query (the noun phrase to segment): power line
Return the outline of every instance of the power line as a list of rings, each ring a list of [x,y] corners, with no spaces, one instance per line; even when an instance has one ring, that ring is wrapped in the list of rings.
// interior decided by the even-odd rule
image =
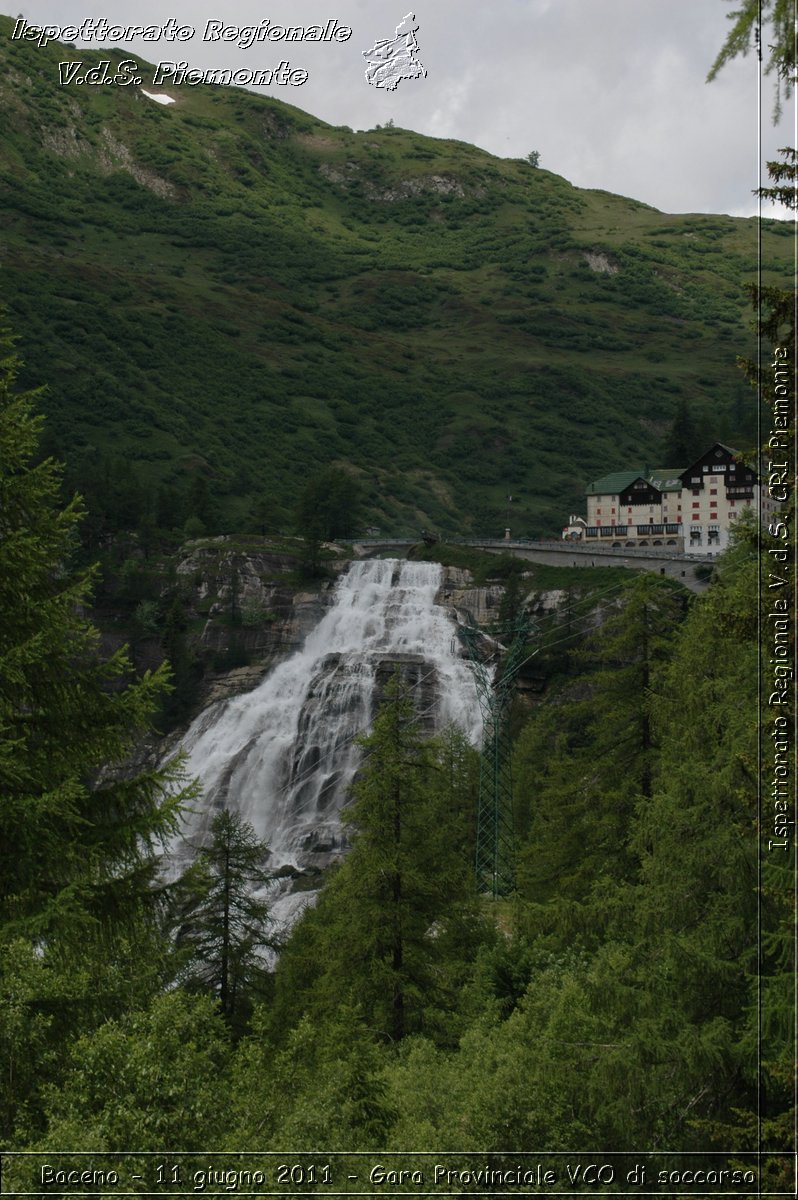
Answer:
[[[619,595],[629,584],[624,579],[621,583],[581,597],[571,606],[571,610],[581,605],[586,604],[595,606],[595,600],[608,595]],[[282,799],[293,789],[317,773],[319,769],[317,764],[287,780],[277,791],[277,796]],[[577,637],[581,629],[549,643],[546,647],[538,647],[525,659],[514,668],[514,675],[543,648],[547,650]],[[368,733],[368,726],[364,726],[335,745],[337,750],[343,750]],[[437,668],[433,668],[407,686],[411,692],[422,686],[424,682],[436,674]],[[433,703],[419,713],[414,714],[413,720],[420,720],[434,712],[437,705]],[[572,616],[559,628],[567,628],[581,620],[579,616]],[[552,612],[547,619],[556,620],[556,612]],[[601,609],[606,609],[609,605],[603,605]]]

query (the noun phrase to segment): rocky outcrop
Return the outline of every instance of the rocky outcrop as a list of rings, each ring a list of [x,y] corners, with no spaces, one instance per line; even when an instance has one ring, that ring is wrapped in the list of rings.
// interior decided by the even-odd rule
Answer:
[[[102,170],[106,173],[122,170],[128,172],[136,182],[152,191],[161,199],[175,199],[178,194],[177,188],[171,183],[136,161],[129,148],[115,136],[109,128],[103,126],[98,154],[98,161]]]
[[[497,621],[504,588],[501,584],[493,584],[483,587],[476,587],[471,572],[462,568],[445,567],[442,585],[437,599],[439,603],[454,609],[459,620],[469,624],[485,625]]]
[[[315,590],[297,581],[298,557],[260,539],[246,540],[220,537],[187,544],[175,569],[192,633],[193,648],[205,667],[201,706],[252,689],[275,664],[298,648],[323,615],[331,600],[332,582],[324,579]],[[329,564],[336,573],[344,567],[343,560]]]
[[[477,197],[484,196],[486,189],[480,185],[467,188],[458,178],[452,175],[438,174],[422,175],[400,179],[390,186],[381,185],[364,176],[362,164],[351,160],[338,164],[323,162],[318,166],[319,173],[330,182],[345,190],[356,184],[360,186],[364,195],[371,200],[392,203],[425,195],[435,195],[463,197],[470,193]]]

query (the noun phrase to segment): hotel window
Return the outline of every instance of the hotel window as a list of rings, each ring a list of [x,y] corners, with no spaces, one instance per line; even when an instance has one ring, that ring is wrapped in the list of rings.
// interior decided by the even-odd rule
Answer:
[[[630,515],[632,512],[632,508],[630,505],[627,509],[627,511]]]
[[[717,488],[710,488],[710,495],[717,495]]]
[[[736,503],[735,499],[731,499],[728,501],[729,507],[735,507]]]
[[[700,495],[700,489],[696,488],[692,488],[692,492],[693,496]]]
[[[611,514],[615,514],[616,510],[615,507],[612,507],[611,510]]]

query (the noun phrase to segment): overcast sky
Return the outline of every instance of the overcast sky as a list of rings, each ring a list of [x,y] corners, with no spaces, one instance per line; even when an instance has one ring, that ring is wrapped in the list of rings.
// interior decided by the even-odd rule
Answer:
[[[778,147],[798,144],[792,98],[778,127],[771,125],[772,79],[764,79],[762,113],[758,112],[759,68],[755,53],[729,64],[711,85],[704,80],[727,32],[727,0],[414,0],[421,60],[428,77],[401,83],[394,93],[367,85],[362,54],[378,37],[389,37],[411,7],[411,0],[171,0],[171,6],[160,0],[27,0],[15,11],[37,24],[79,25],[85,18],[105,18],[117,24],[164,24],[171,16],[197,30],[189,43],[130,43],[145,60],[184,59],[197,68],[272,68],[283,58],[310,73],[305,85],[266,90],[331,123],[363,130],[388,121],[433,136],[467,140],[501,157],[521,157],[533,150],[540,152],[540,165],[583,187],[601,188],[642,200],[667,212],[720,212],[743,217],[756,214],[759,159],[773,158]],[[333,18],[353,29],[351,40],[341,43],[259,43],[248,50],[202,40],[208,19],[239,26],[256,25],[264,18],[281,25],[318,24]]]

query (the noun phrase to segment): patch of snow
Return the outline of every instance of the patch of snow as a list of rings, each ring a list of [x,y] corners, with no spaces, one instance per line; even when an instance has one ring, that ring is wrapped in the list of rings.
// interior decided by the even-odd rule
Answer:
[[[175,103],[175,99],[165,94],[157,94],[146,91],[144,88],[139,89],[144,95],[158,103],[163,105],[167,105]]]

